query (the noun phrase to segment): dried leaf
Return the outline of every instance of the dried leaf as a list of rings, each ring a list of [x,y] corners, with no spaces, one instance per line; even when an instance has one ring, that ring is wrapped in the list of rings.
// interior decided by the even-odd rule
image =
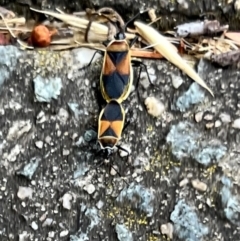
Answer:
[[[78,44],[70,44],[68,45],[55,45],[57,46],[53,45],[49,46],[48,48],[49,50],[58,51],[71,49],[79,47]]]
[[[23,50],[28,49],[33,50],[34,48],[34,47],[27,45],[29,44],[24,41],[20,41],[22,40],[17,39],[17,41],[20,45],[20,46]]]
[[[134,57],[146,58],[155,59],[160,59],[164,57],[159,53],[158,52],[146,51],[146,50],[144,51],[140,49],[135,49],[131,48],[130,50],[131,52],[131,56]]]
[[[202,78],[196,73],[194,69],[189,66],[174,49],[172,44],[163,36],[157,31],[153,28],[143,23],[134,21],[134,24],[139,34],[148,41],[149,44],[152,44],[159,43],[153,47],[168,60],[179,68],[185,73],[199,84],[210,92],[213,97],[214,95],[212,91],[206,84]]]
[[[224,67],[224,66],[233,65],[238,65],[240,62],[240,50],[234,50],[236,51],[231,51],[226,53],[218,54],[219,55],[212,54],[210,58],[211,61],[220,65]]]
[[[157,19],[155,11],[155,9],[150,9],[148,12],[149,17],[151,20],[151,22],[153,22]]]
[[[227,32],[223,35],[226,35],[224,36],[230,39],[239,44],[240,44],[240,32]]]
[[[79,18],[75,16],[68,14],[62,14],[49,11],[43,11],[32,8],[30,8],[31,10],[44,14],[49,15],[58,19],[74,27],[82,29],[86,29],[89,21],[85,19]],[[97,34],[107,35],[108,31],[107,27],[104,25],[93,22],[91,26],[91,30]]]
[[[6,19],[5,18],[5,22],[9,25],[11,26],[12,25],[25,25],[26,21],[27,20],[23,17],[18,18]],[[5,24],[3,20],[0,20],[0,24],[1,26],[5,26]]]
[[[4,17],[4,18],[8,19],[9,18],[14,18],[15,16],[15,14],[13,12],[2,7],[0,7],[0,11],[1,13]]]
[[[32,8],[30,8],[31,10],[44,14],[49,15],[58,19],[69,25],[71,29],[75,30],[77,35],[78,32],[85,33],[86,30],[89,22],[89,20],[77,17],[73,15],[67,14],[58,13],[50,11],[43,11]],[[89,41],[96,42],[101,42],[107,40],[108,34],[108,28],[106,25],[100,24],[94,21],[93,21],[90,28],[88,36]],[[126,34],[127,39],[131,39],[135,37],[135,35],[131,34]]]
[[[200,21],[182,24],[175,27],[176,31],[176,35],[175,36],[183,37],[192,36],[197,36],[206,34],[210,34],[222,32],[225,30],[226,30],[230,27],[227,25],[221,26],[219,22],[220,21],[214,20],[212,21],[207,20],[200,22]]]
[[[99,50],[104,52],[106,51],[106,47],[102,44],[90,43],[84,43],[76,41],[75,41],[78,45],[80,47],[87,47],[92,49]]]

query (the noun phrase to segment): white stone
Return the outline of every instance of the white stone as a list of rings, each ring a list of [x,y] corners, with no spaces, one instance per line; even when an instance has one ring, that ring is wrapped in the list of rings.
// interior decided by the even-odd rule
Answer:
[[[170,223],[165,224],[161,225],[161,233],[167,235],[168,238],[171,239],[173,238],[173,225]]]
[[[197,112],[195,115],[195,120],[196,122],[200,122],[201,121],[203,116],[203,112],[201,111],[202,112]]]
[[[174,88],[177,89],[182,85],[183,81],[183,79],[179,76],[172,76],[172,83]]]
[[[225,123],[230,123],[231,121],[231,116],[230,115],[226,113],[221,113],[223,114],[219,114],[221,115],[219,116],[222,122]]]
[[[84,186],[84,190],[88,192],[88,194],[93,194],[95,191],[95,186],[92,184],[88,184]]]
[[[192,179],[192,183],[191,181],[193,187],[197,190],[200,191],[205,192],[207,189],[207,185],[199,180],[197,179],[193,180]]]
[[[29,131],[32,127],[32,125],[30,121],[30,120],[26,121],[17,121],[13,122],[13,124],[11,128],[9,129],[7,137],[7,140],[12,141],[14,140],[15,141],[20,138],[23,134],[29,132]]]
[[[36,141],[35,144],[37,148],[42,149],[44,143],[42,142],[44,141]]]
[[[232,127],[236,129],[240,129],[240,118],[235,120],[234,120],[232,124]]]
[[[34,220],[31,224],[32,229],[34,230],[38,230],[38,226],[36,222]]]
[[[26,198],[32,198],[33,190],[31,188],[27,187],[19,186],[18,192],[17,194],[18,198],[21,198],[19,199],[24,200]]]
[[[67,193],[65,193],[62,199],[62,203],[63,207],[64,208],[68,210],[72,209],[71,208],[71,202],[73,198],[71,194]]]
[[[145,99],[145,103],[147,110],[149,114],[155,117],[157,117],[161,116],[165,109],[165,107],[163,103],[154,97],[152,96],[153,97],[148,97]]]
[[[60,233],[60,237],[64,237],[68,235],[69,231],[67,230],[62,231]]]

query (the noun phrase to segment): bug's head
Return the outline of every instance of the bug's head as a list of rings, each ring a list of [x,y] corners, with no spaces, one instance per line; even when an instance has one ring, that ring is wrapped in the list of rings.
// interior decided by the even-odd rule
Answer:
[[[120,32],[116,33],[115,37],[114,35],[115,40],[122,40],[126,39],[126,36],[124,31],[118,31]]]
[[[98,142],[100,146],[101,150],[100,150],[104,157],[105,156],[107,159],[114,151],[115,147],[117,143],[117,139],[113,137],[104,137],[106,138],[102,138],[98,140]]]

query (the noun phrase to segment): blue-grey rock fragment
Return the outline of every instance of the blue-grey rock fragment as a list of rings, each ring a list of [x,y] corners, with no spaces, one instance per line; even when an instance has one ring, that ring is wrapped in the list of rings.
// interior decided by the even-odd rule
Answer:
[[[84,134],[84,140],[87,142],[94,141],[92,140],[97,140],[97,132],[91,129],[89,130],[87,130]]]
[[[235,225],[240,226],[240,197],[232,194],[231,188],[232,189],[233,189],[233,185],[230,179],[226,177],[222,177],[222,183],[224,184],[220,193],[221,195],[221,197],[222,205],[224,209],[224,213],[226,217],[231,223]]]
[[[28,164],[26,164],[23,168],[23,169],[17,171],[16,174],[25,176],[27,178],[30,180],[31,180],[34,174],[38,167],[41,160],[39,157],[33,157]]]
[[[184,240],[185,241],[199,241],[203,240],[204,236],[208,234],[210,232],[209,231],[208,227],[201,224],[196,213],[193,208],[186,204],[184,200],[179,200],[175,207],[174,211],[171,214],[170,218],[171,220],[174,224],[174,231],[180,239]]]
[[[201,164],[205,165],[206,166],[213,162],[218,161],[226,154],[227,148],[226,146],[219,144],[219,142],[208,142],[204,141],[198,145],[200,146],[195,150],[193,151],[192,156],[193,158]]]
[[[220,141],[216,140],[209,140],[192,124],[188,122],[180,122],[176,125],[173,125],[170,130],[166,138],[167,142],[171,144],[172,149],[172,153],[180,160],[187,157],[189,158],[191,157],[201,164],[206,166],[219,161],[227,152],[227,147],[223,145]]]
[[[139,184],[131,183],[131,184],[128,188],[124,188],[119,195],[117,199],[117,201],[122,202],[125,200],[129,201],[134,208],[138,208],[147,214],[148,217],[151,217],[153,214],[153,203],[152,203],[154,199],[154,191],[143,186]],[[137,195],[137,200],[136,198]]]
[[[4,81],[9,78],[11,73],[16,67],[18,59],[23,53],[22,51],[21,51],[17,48],[14,46],[11,45],[7,46],[0,46],[0,74],[1,72],[0,79],[0,88]]]
[[[119,241],[133,241],[133,237],[131,232],[128,230],[124,224],[116,224],[115,231],[116,229],[117,236]]]
[[[50,102],[52,98],[55,99],[60,95],[60,93],[62,86],[62,82],[61,78],[57,77],[53,78],[51,77],[47,79],[42,77],[39,75],[33,80],[34,82],[34,88],[36,99],[40,102]]]
[[[81,110],[79,110],[79,104],[75,103],[68,103],[68,106],[71,111],[72,112],[73,112],[75,118],[78,119],[81,114],[83,114],[83,111]]]
[[[189,108],[193,105],[199,103],[203,101],[205,97],[205,93],[202,87],[195,82],[193,83],[192,83],[189,89],[181,96],[177,99],[175,107],[173,107],[173,109],[177,108],[176,109],[181,111],[182,112],[186,111]]]
[[[87,208],[85,204],[83,204],[82,203],[80,212],[85,214],[85,215],[90,221],[90,223],[85,232],[83,231],[81,227],[80,228],[77,233],[78,234],[72,235],[70,235],[70,241],[88,241],[90,240],[88,236],[89,232],[96,226],[101,222],[101,218],[98,211],[95,207],[89,208]]]
[[[77,170],[75,171],[73,175],[73,179],[76,179],[85,175],[86,172],[89,171],[89,167],[86,162],[81,162],[78,166]]]
[[[172,147],[172,153],[179,159],[181,159],[185,157],[189,157],[193,151],[196,147],[196,144],[197,140],[201,138],[201,134],[197,131],[196,130],[192,124],[188,122],[180,122],[176,125],[173,125],[170,130],[170,131],[167,136],[166,141],[167,139],[167,143],[171,143]]]

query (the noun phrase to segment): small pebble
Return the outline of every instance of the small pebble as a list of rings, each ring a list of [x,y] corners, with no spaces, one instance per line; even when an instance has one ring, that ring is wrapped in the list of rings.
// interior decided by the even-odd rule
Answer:
[[[88,194],[93,194],[95,191],[95,186],[92,184],[86,184],[88,185],[84,186],[84,190],[88,192]]]
[[[213,115],[212,114],[208,114],[204,116],[204,120],[210,121],[213,120]]]
[[[206,128],[209,129],[214,127],[214,123],[211,122],[206,124]]]
[[[207,197],[206,203],[209,207],[213,206],[211,204],[211,200],[208,198]]]
[[[240,129],[240,118],[235,120],[234,120],[232,124],[232,127],[236,129]]]
[[[37,148],[42,149],[43,145],[43,142],[41,141],[36,141],[35,144]]]
[[[52,137],[48,136],[45,138],[45,142],[49,144],[51,143],[51,138]]]
[[[17,194],[18,198],[21,198],[19,199],[24,200],[26,198],[32,198],[33,190],[31,188],[27,187],[25,187],[19,186],[19,189]]]
[[[240,10],[240,0],[236,0],[234,4],[234,7],[237,12]]]
[[[49,218],[48,218],[43,222],[42,227],[51,226],[52,222],[53,224],[53,219]]]
[[[223,114],[219,114],[221,115],[219,116],[222,122],[225,123],[230,123],[231,121],[231,116],[230,115],[226,113],[221,113]]]
[[[96,203],[96,207],[99,209],[101,209],[103,207],[104,203],[102,200],[100,200]]]
[[[181,182],[180,180],[179,186],[182,187],[187,185],[189,181],[187,178],[184,178]]]
[[[197,190],[200,191],[205,192],[207,189],[207,185],[199,180],[197,179],[193,180],[192,179],[192,183],[191,181],[193,187]]]
[[[197,123],[201,121],[203,116],[203,112],[197,112],[195,115],[195,120]]]
[[[168,238],[171,239],[173,238],[173,225],[170,223],[165,224],[161,225],[161,233],[167,235]]]
[[[58,114],[58,119],[61,121],[59,122],[66,123],[67,119],[69,118],[69,114],[68,111],[63,108],[60,108]]]
[[[54,238],[55,234],[55,232],[54,231],[50,231],[48,234],[49,239],[50,238]]]
[[[28,231],[23,231],[23,233],[19,234],[19,241],[27,241],[29,236],[30,235],[26,232]]]
[[[63,156],[68,156],[70,153],[70,151],[66,149],[63,149]]]
[[[182,85],[183,81],[184,80],[180,77],[178,76],[174,76],[176,77],[172,78],[172,83],[174,88],[177,89]]]
[[[69,231],[67,230],[62,231],[60,233],[60,237],[64,237],[68,235]]]
[[[46,219],[48,212],[45,212],[39,219],[40,222],[42,222]]]
[[[117,173],[116,168],[118,167],[115,166],[113,167],[111,167],[110,174],[110,175],[115,176]]]
[[[30,226],[32,227],[32,229],[36,231],[37,229],[38,231],[38,226],[36,222],[34,221],[33,221]]]
[[[155,117],[158,117],[162,115],[165,109],[165,107],[163,103],[154,97],[147,97],[144,102],[146,106],[147,110],[149,114]]]
[[[217,128],[221,126],[221,121],[220,120],[216,120],[215,123],[215,128]]]
[[[72,209],[71,208],[71,202],[73,198],[71,194],[67,193],[65,193],[62,199],[62,203],[63,207],[64,208],[68,210]]]
[[[84,82],[86,86],[89,86],[90,82],[89,79],[85,79]]]

